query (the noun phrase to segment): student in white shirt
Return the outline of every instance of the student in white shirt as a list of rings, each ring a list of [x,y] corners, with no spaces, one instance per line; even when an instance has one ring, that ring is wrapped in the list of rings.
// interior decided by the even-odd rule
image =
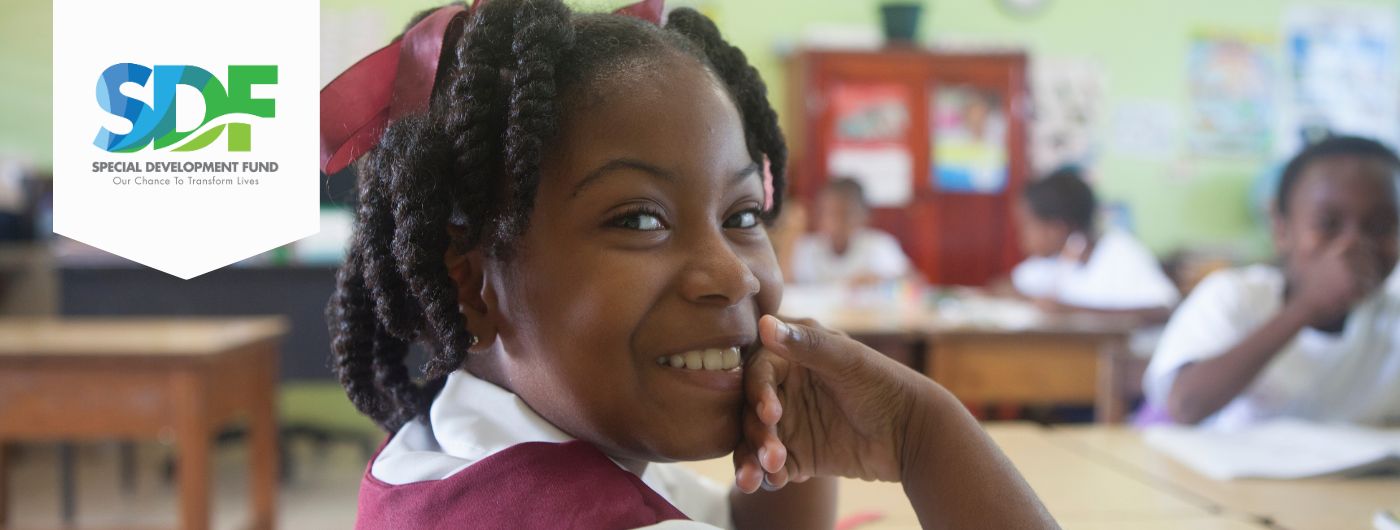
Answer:
[[[816,233],[805,235],[796,242],[788,269],[789,281],[796,283],[830,283],[865,284],[902,278],[911,272],[910,263],[898,241],[890,234],[868,227],[869,210],[861,185],[851,178],[838,178],[832,180],[823,191],[819,200],[818,229]]]
[[[1143,382],[1148,401],[1176,422],[1228,429],[1279,416],[1378,425],[1400,423],[1400,296],[1382,285],[1397,261],[1397,207],[1395,178],[1400,162],[1393,151],[1372,140],[1334,136],[1304,149],[1285,169],[1274,204],[1273,233],[1281,267],[1260,265],[1218,272],[1206,278],[1172,317]]]
[[[1043,307],[1056,310],[1094,311],[1131,314],[1149,323],[1165,322],[1180,295],[1148,249],[1124,231],[1112,229],[1100,233],[1096,229],[1097,199],[1075,169],[1065,168],[1026,186],[1016,210],[1022,248],[1029,257],[1012,271],[1011,282],[1018,293],[1035,300]]]

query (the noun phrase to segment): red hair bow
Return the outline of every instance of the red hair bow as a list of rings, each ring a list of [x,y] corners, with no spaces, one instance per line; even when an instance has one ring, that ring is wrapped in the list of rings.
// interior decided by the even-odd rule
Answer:
[[[471,11],[487,0],[477,0],[469,9],[457,4],[437,9],[389,44],[357,62],[323,88],[320,97],[321,169],[326,175],[338,172],[373,148],[389,123],[405,115],[426,110],[435,83],[444,41],[460,36]],[[664,0],[642,0],[613,12],[660,24]]]

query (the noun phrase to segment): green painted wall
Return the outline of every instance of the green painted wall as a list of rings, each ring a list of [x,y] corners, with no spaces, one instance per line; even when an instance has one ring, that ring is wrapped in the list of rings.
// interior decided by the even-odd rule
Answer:
[[[922,36],[1023,47],[1034,57],[1089,58],[1105,72],[1105,97],[1099,112],[1100,159],[1097,167],[1098,187],[1106,202],[1123,202],[1130,207],[1140,238],[1161,254],[1185,246],[1229,246],[1254,257],[1268,253],[1266,241],[1246,203],[1251,181],[1273,160],[1215,160],[1189,157],[1179,134],[1165,158],[1141,159],[1107,150],[1113,109],[1123,102],[1150,100],[1166,102],[1184,113],[1188,107],[1186,64],[1192,33],[1200,29],[1220,29],[1278,35],[1284,11],[1291,6],[1326,3],[1322,0],[1051,0],[1048,8],[1034,18],[1012,18],[997,7],[997,0],[929,0],[922,21]],[[0,9],[0,62],[7,84],[0,107],[0,156],[23,156],[45,166],[50,161],[50,3],[36,0],[7,0]],[[879,24],[878,0],[817,1],[807,0],[688,0],[674,3],[695,5],[714,17],[729,40],[743,48],[768,81],[776,109],[787,110],[780,44],[793,44],[808,24]],[[323,12],[334,16],[358,10],[383,13],[379,42],[386,42],[413,13],[438,1],[322,0]],[[573,3],[598,9],[628,3],[623,0],[592,0]],[[1350,0],[1356,4],[1384,5],[1400,10],[1400,0]]]
[[[18,159],[24,162],[46,167],[51,164],[52,118],[52,7],[49,1],[23,0],[6,0],[0,7],[0,74],[0,81],[4,86],[0,90],[0,158]]]

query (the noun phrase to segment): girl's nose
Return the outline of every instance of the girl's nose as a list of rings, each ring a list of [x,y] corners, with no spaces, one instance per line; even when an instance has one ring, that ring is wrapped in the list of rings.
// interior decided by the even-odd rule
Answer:
[[[759,280],[752,272],[747,262],[739,256],[720,233],[708,238],[706,244],[696,246],[684,271],[681,286],[682,294],[686,299],[699,303],[729,306],[737,304],[758,292],[760,288]]]

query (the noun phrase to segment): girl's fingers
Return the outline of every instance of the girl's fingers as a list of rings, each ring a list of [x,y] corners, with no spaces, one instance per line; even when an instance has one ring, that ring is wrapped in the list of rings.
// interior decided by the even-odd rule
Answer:
[[[770,396],[763,398],[765,403],[760,403],[751,410],[746,410],[742,417],[743,439],[734,452],[734,459],[736,474],[735,481],[737,488],[746,493],[751,493],[764,485],[763,481],[769,470],[781,470],[786,463],[786,449],[777,432],[776,421],[772,424],[766,424],[760,418],[759,410],[765,409],[764,405],[769,399],[776,402],[776,396],[772,391],[771,387],[767,387],[767,392],[758,392],[758,395]]]
[[[754,361],[746,368],[745,385],[746,398],[761,422],[768,425],[776,425],[782,415],[782,406],[776,392],[779,381],[779,370],[774,364],[775,354],[761,350],[755,357]]]
[[[761,487],[763,477],[765,473],[760,464],[758,455],[755,449],[759,445],[746,439],[741,441],[733,454],[733,459],[735,467],[735,484],[743,493],[752,493]],[[749,417],[745,417],[745,423],[758,423]]]
[[[783,412],[783,408],[780,400],[777,395],[776,387],[770,386],[766,386],[762,391],[762,396],[757,406],[757,412],[759,420],[765,424],[771,426],[776,426],[782,418]]]
[[[786,323],[771,315],[764,315],[759,322],[760,337],[764,346],[784,359],[818,374],[829,376],[838,376],[849,373],[862,356],[857,354],[859,345],[849,339],[820,329],[791,322]]]
[[[761,487],[764,474],[750,454],[750,458],[746,458],[743,463],[736,470],[735,483],[737,488],[744,493],[752,493],[756,491]]]
[[[785,455],[785,449],[780,444],[776,450],[764,447],[756,454],[752,449],[745,445],[735,451],[734,458],[736,464],[735,479],[735,484],[743,493],[752,493],[760,488],[771,490],[780,488],[788,482],[788,473],[785,461],[774,459],[772,455],[776,453]],[[775,466],[776,472],[768,472],[763,469],[771,464],[760,463],[764,461],[772,462],[779,461],[779,465]]]
[[[787,450],[778,434],[776,425],[769,425],[762,422],[755,414],[745,413],[743,420],[743,432],[744,440],[741,446],[753,452],[753,459],[763,472],[772,472],[780,469],[785,465],[787,458]]]
[[[762,487],[768,491],[775,491],[787,485],[789,475],[787,469],[780,469],[777,473],[766,473],[763,478]]]
[[[777,437],[775,432],[773,437],[764,441],[762,445],[758,446],[757,452],[758,462],[763,470],[768,473],[775,473],[782,470],[785,466],[787,462],[787,455],[786,448]]]

